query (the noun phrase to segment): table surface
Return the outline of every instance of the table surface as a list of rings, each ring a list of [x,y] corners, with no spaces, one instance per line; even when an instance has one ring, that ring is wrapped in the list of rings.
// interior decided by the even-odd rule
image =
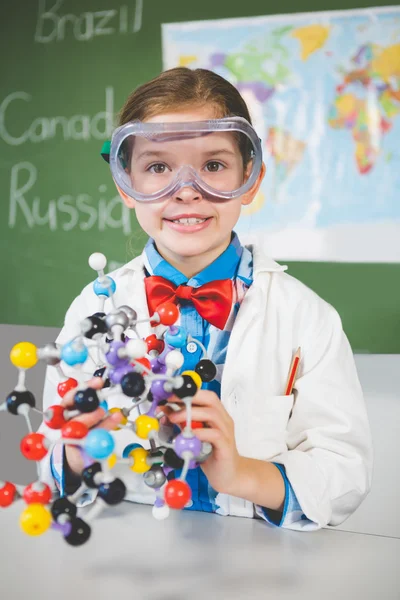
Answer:
[[[102,514],[93,524],[93,533],[88,543],[79,549],[68,546],[57,532],[51,531],[38,538],[27,537],[19,528],[18,517],[24,506],[21,501],[7,509],[0,509],[0,600],[55,599],[104,600],[119,596],[137,600],[199,600],[240,599],[352,600],[400,600],[400,479],[397,475],[400,452],[400,405],[398,387],[400,355],[356,355],[355,359],[364,391],[375,446],[375,464],[372,491],[358,510],[340,526],[311,533],[289,531],[270,527],[261,521],[186,511],[172,513],[167,521],[159,522],[151,516],[151,507],[125,503]],[[35,474],[33,466],[19,455],[19,441],[26,432],[24,423],[4,413],[0,429],[0,478],[28,483]],[[54,339],[58,331],[47,328],[21,328],[0,326],[0,350],[4,355],[0,367],[7,364],[9,348],[19,339],[29,339],[40,345]],[[39,399],[43,384],[44,366],[40,365],[29,374],[30,386]],[[15,374],[9,366],[0,369],[3,389],[12,389],[15,384]]]
[[[400,538],[324,529],[310,533],[284,530],[268,526],[261,520],[222,516],[190,511],[173,511],[166,521],[157,521],[152,516],[150,506],[125,503],[105,511],[93,523],[92,537],[79,549],[67,545],[58,532],[51,530],[39,537],[28,537],[19,529],[18,520],[23,503],[19,501],[0,513],[0,598],[7,600],[83,598],[88,599],[132,598],[140,600],[234,600],[289,599],[326,600],[369,599],[396,600],[400,599]]]

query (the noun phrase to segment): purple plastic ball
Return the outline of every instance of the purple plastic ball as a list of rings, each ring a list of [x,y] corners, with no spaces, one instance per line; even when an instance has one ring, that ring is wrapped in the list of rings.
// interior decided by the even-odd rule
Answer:
[[[150,360],[151,368],[153,373],[157,374],[161,373],[162,374],[166,373],[167,368],[165,364],[161,363],[157,358],[153,358]]]
[[[121,359],[118,355],[118,350],[124,347],[126,345],[120,341],[112,341],[109,346],[109,349],[105,356],[108,363],[112,366],[121,366],[121,363],[126,363],[126,359]]]
[[[202,442],[198,438],[194,436],[190,437],[186,437],[182,434],[179,434],[174,441],[174,450],[179,457],[183,458],[182,454],[187,451],[193,452],[192,453],[195,458],[200,455],[202,447]]]
[[[112,370],[110,370],[109,374],[109,378],[112,384],[119,384],[125,375],[133,370],[132,366],[128,363],[118,367]]]
[[[171,393],[166,392],[164,388],[165,380],[157,379],[152,382],[151,387],[151,391],[153,398],[156,402],[158,402],[167,398]]]

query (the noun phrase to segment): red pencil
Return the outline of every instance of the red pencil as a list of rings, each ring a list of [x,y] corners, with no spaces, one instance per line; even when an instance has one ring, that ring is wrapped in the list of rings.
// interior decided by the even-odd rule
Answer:
[[[296,375],[300,360],[301,348],[299,347],[296,352],[294,356],[290,367],[287,381],[286,386],[285,395],[291,395],[294,385]]]

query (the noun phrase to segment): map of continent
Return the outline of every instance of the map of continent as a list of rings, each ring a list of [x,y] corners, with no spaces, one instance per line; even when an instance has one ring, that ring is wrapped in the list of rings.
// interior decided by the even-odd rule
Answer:
[[[363,243],[371,260],[400,260],[400,248],[394,252],[400,232],[400,153],[398,141],[400,132],[400,7],[380,9],[324,12],[170,24],[163,26],[163,53],[164,69],[179,66],[210,69],[223,76],[239,90],[249,107],[252,122],[261,140],[267,172],[257,197],[244,211],[243,230],[267,232],[275,250],[290,246],[293,257],[331,258],[342,260],[358,260]],[[380,245],[370,245],[372,231],[379,233]],[[354,238],[361,245],[358,253],[354,248]],[[353,239],[348,236],[351,224]]]

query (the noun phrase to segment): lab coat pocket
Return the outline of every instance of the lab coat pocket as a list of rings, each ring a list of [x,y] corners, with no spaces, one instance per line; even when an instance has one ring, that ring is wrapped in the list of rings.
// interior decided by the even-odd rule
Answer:
[[[243,421],[246,425],[241,432],[240,441],[242,448],[242,453],[238,446],[239,453],[254,458],[269,460],[281,453],[287,451],[287,426],[293,406],[294,400],[294,394],[286,396],[280,395],[260,397],[257,402],[254,402],[250,412]]]

